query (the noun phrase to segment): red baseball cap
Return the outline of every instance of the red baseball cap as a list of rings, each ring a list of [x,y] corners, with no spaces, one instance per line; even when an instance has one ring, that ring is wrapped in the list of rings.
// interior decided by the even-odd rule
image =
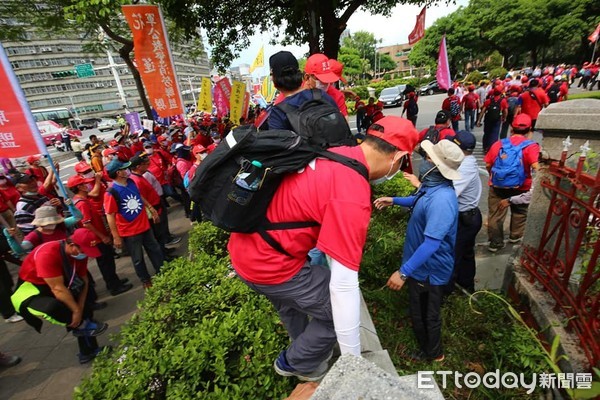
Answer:
[[[521,82],[524,83],[528,82],[529,80],[530,79],[526,76],[524,76],[521,78]]]
[[[37,161],[40,160],[41,157],[38,155],[30,155],[32,156],[28,156],[26,160],[28,162],[26,163],[32,164]]]
[[[84,228],[79,228],[72,234],[70,238],[72,242],[80,247],[82,252],[88,256],[92,258],[96,258],[101,256],[101,251],[96,247],[100,242],[95,234],[91,230]]]
[[[75,163],[74,170],[78,173],[84,173],[92,170],[92,168],[88,163],[84,161],[81,161],[76,164]]]
[[[412,153],[418,141],[419,137],[418,132],[412,123],[407,119],[396,116],[388,116],[379,120],[370,126],[367,131],[367,134],[377,137],[387,142],[400,150]]]
[[[102,155],[103,157],[107,157],[109,155],[118,153],[117,152],[117,151],[111,148],[107,148],[102,151]]]
[[[347,84],[347,80],[343,77],[343,72],[344,66],[342,63],[335,59],[329,59],[329,65],[331,69],[338,77],[343,83]]]
[[[69,178],[67,182],[67,187],[69,188],[73,188],[83,184],[91,183],[95,181],[95,178],[85,178],[79,175],[74,175]]]
[[[329,58],[323,54],[317,53],[310,56],[307,60],[305,67],[305,72],[309,74],[315,75],[318,80],[324,83],[334,83],[340,79],[338,75],[333,72],[329,62]]]
[[[207,148],[200,144],[193,146],[192,153],[194,154],[203,153],[207,151]]]
[[[514,117],[513,121],[511,125],[515,131],[525,131],[531,129],[532,123],[531,117],[527,114],[521,113]]]
[[[109,146],[114,147],[119,145],[118,141],[114,139],[109,142]]]

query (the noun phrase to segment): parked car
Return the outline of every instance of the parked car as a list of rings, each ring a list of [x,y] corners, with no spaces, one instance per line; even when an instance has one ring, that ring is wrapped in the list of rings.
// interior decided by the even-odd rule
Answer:
[[[385,107],[389,107],[400,106],[402,103],[403,98],[402,89],[401,90],[398,86],[385,88],[381,91],[380,95],[379,100]]]
[[[120,125],[116,120],[112,119],[101,119],[96,128],[102,132],[105,131],[120,129]]]
[[[86,119],[83,119],[79,125],[79,129],[83,130],[88,129],[95,129],[101,121],[103,119],[99,118],[90,118]]]
[[[429,84],[423,86],[419,89],[419,93],[422,95],[432,95],[435,93],[444,93],[447,91],[443,89],[441,89],[438,85],[437,80],[435,80],[428,83]]]

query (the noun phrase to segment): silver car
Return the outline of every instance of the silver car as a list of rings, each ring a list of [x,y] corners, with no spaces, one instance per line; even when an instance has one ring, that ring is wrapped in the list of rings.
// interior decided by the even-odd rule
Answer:
[[[112,119],[101,119],[99,123],[98,121],[97,129],[102,132],[105,131],[120,129],[120,125],[116,120]]]

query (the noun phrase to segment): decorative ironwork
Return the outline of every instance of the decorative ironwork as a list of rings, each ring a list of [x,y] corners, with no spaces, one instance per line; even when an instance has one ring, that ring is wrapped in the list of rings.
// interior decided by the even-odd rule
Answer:
[[[591,366],[600,365],[600,268],[598,261],[600,254],[600,169],[594,177],[584,171],[589,148],[589,141],[579,148],[581,153],[576,166],[572,168],[566,165],[567,153],[572,144],[568,136],[563,143],[564,148],[559,162],[553,162],[549,168],[549,176],[541,180],[541,184],[550,197],[550,204],[538,246],[525,246],[521,259],[521,263],[531,275],[530,282],[538,281],[555,301],[555,311],[561,311],[566,317],[568,330],[575,332],[581,340],[582,347]]]

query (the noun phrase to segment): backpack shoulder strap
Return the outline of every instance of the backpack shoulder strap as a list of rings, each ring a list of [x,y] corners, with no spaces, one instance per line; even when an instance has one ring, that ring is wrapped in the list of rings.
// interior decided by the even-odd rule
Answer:
[[[320,100],[323,98],[322,93],[323,92],[319,89],[315,89],[317,88],[311,90],[312,94],[314,100]]]
[[[342,164],[354,170],[362,176],[368,181],[369,177],[367,169],[364,165],[357,160],[349,157],[326,150],[320,150],[316,153],[323,157]]]

